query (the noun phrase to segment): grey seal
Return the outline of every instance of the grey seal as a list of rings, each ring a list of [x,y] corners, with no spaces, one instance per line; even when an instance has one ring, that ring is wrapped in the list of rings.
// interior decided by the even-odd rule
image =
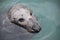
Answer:
[[[35,16],[33,15],[32,14],[32,10],[25,5],[17,4],[15,5],[13,5],[9,10],[7,14],[8,14],[8,18],[10,21],[10,22],[20,26],[26,29],[27,31],[32,32],[39,32],[41,29],[40,25],[37,20]]]

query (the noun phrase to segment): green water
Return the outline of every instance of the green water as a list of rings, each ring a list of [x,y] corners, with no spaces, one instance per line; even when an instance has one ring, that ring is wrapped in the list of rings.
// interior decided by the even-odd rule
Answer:
[[[59,9],[60,11],[60,6],[59,8],[60,4],[59,6],[59,0],[0,0],[0,14],[2,15],[4,12],[6,10],[11,6],[15,4],[19,3],[29,6],[32,10],[34,15],[36,15],[36,17],[37,17],[42,29],[41,32],[38,33],[31,38],[31,40],[60,40],[60,14],[59,16],[60,12]]]

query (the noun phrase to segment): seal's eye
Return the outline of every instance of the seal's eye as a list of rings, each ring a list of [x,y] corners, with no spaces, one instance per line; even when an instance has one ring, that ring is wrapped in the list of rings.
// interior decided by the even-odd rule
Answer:
[[[32,15],[32,13],[29,14]]]
[[[24,22],[24,18],[20,18],[19,20],[20,22]]]

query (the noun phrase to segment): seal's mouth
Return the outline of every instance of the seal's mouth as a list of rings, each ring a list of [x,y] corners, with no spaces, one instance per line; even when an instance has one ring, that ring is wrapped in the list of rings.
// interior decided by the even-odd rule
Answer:
[[[38,25],[34,25],[32,26],[27,27],[26,25],[26,27],[27,31],[31,33],[37,33],[41,31],[41,27]]]
[[[41,28],[37,29],[36,29],[32,27],[32,30],[28,31],[31,33],[36,33],[40,32]]]
[[[31,31],[34,33],[38,33],[41,29],[42,28],[37,29],[31,28],[35,31]]]

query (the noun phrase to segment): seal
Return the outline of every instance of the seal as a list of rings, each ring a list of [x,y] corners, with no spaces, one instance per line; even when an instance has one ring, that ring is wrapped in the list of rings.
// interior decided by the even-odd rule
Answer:
[[[41,29],[40,25],[37,20],[35,16],[32,14],[32,10],[25,5],[17,4],[15,5],[13,5],[9,10],[7,14],[8,14],[8,18],[10,21],[10,22],[20,26],[26,29],[27,31],[32,32],[39,32]]]

